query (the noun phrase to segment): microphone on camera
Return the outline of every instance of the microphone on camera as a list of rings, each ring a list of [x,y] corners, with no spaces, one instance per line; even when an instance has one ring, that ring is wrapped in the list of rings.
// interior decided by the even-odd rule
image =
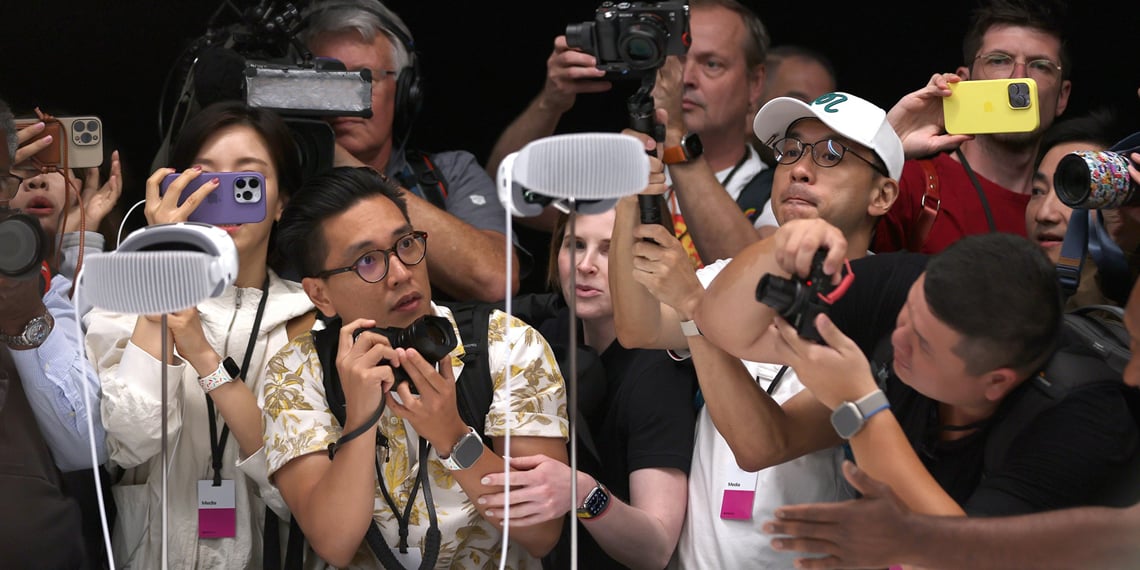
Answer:
[[[83,266],[81,283],[84,301],[94,306],[119,313],[146,314],[169,313],[193,307],[207,298],[220,295],[233,281],[238,272],[238,258],[234,242],[224,230],[205,224],[186,222],[149,226],[130,234],[114,252],[88,255]]]
[[[601,213],[612,208],[617,199],[640,192],[649,184],[649,161],[641,142],[632,136],[612,133],[577,133],[547,137],[531,142],[518,152],[509,154],[499,165],[497,187],[500,200],[513,216],[529,217],[538,216],[546,205],[552,204],[566,211],[572,201],[574,209],[583,214]]]
[[[203,108],[218,101],[243,100],[244,71],[246,66],[246,59],[233,49],[220,47],[210,47],[202,51],[194,66],[193,83],[197,101]]]

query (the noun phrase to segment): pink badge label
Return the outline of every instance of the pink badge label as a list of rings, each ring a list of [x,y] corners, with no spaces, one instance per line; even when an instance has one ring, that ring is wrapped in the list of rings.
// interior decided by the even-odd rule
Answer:
[[[234,537],[236,533],[236,499],[233,480],[223,480],[220,485],[214,486],[212,480],[199,480],[198,485],[198,525],[200,538],[221,538]]]
[[[734,520],[748,520],[752,518],[753,503],[755,492],[754,490],[734,490],[730,489],[724,491],[720,516],[723,519]]]

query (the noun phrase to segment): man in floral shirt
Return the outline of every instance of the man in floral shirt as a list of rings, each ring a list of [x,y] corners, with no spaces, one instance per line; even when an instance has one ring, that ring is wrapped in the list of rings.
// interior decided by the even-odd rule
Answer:
[[[262,396],[269,472],[317,555],[335,566],[372,567],[388,553],[406,569],[434,559],[436,568],[479,568],[500,565],[503,513],[475,506],[483,494],[499,491],[480,482],[487,473],[504,470],[504,437],[510,428],[510,454],[516,456],[543,454],[566,462],[567,419],[564,384],[550,347],[537,331],[499,311],[492,313],[486,341],[495,394],[483,430],[492,440],[482,442],[477,429],[466,425],[457,410],[455,381],[463,372],[464,340],[436,366],[413,349],[394,348],[384,335],[366,331],[354,339],[354,332],[367,327],[406,327],[426,314],[446,318],[459,335],[449,309],[432,304],[426,266],[427,234],[413,229],[399,187],[370,168],[339,168],[311,180],[286,208],[277,234],[281,250],[298,264],[306,293],[336,327],[335,364],[344,396],[344,424],[336,420],[325,397],[323,370],[312,333],[298,338],[274,357]],[[507,568],[539,568],[539,559],[558,541],[562,519],[533,523],[511,511]],[[377,524],[384,544],[366,546],[365,533]],[[396,381],[395,369],[403,371],[415,386]],[[430,540],[437,530],[442,541]]]

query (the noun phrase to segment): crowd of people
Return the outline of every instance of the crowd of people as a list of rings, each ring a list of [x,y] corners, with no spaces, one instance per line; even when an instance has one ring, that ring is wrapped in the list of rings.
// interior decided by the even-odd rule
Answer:
[[[407,145],[422,98],[414,32],[379,0],[318,0],[307,7],[296,39],[313,54],[371,74],[371,116],[328,118],[335,140],[333,167],[305,173],[288,122],[278,113],[235,99],[200,105],[180,128],[145,185],[142,211],[148,227],[186,222],[224,186],[221,173],[255,173],[266,215],[258,222],[216,224],[233,240],[239,267],[231,285],[194,307],[163,315],[125,314],[75,303],[85,256],[116,249],[116,238],[95,230],[125,208],[119,152],[108,153],[103,168],[76,169],[42,160],[68,138],[50,114],[23,122],[0,100],[0,233],[14,253],[32,247],[15,225],[35,227],[37,264],[19,268],[19,253],[0,255],[0,402],[0,560],[16,568],[570,568],[599,568],[1136,567],[1140,554],[1140,360],[1081,367],[1056,365],[1083,346],[1066,317],[1091,312],[1123,333],[1123,352],[1140,343],[1140,205],[1074,209],[1057,188],[1059,163],[1076,151],[1115,151],[1129,161],[1125,184],[1140,188],[1140,147],[1111,108],[1067,114],[1073,68],[1061,2],[980,0],[963,35],[961,67],[939,71],[887,110],[843,88],[827,55],[796,45],[773,45],[763,21],[739,0],[689,0],[687,51],[654,69],[652,100],[661,138],[626,128],[647,150],[650,174],[642,192],[601,213],[567,213],[551,204],[538,216],[514,220],[545,237],[543,252],[511,235],[493,177],[507,155],[566,128],[562,120],[579,98],[613,88],[596,56],[555,37],[540,92],[501,133],[485,164],[466,150],[428,151]],[[942,105],[960,81],[1034,79],[1039,123],[1031,132],[947,134]],[[408,339],[434,326],[453,341],[440,356]],[[644,223],[638,201],[650,196],[667,209],[665,224]],[[1099,234],[1097,245],[1071,253],[1072,226]],[[545,289],[528,290],[519,275],[546,270]],[[1062,264],[1077,265],[1073,283],[1060,279]]]

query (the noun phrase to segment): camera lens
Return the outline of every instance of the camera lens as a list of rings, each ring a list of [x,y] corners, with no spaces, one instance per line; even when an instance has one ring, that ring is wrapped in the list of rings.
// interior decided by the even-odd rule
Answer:
[[[0,249],[0,275],[11,277],[19,277],[34,271],[42,260],[41,255],[43,247],[43,233],[38,221],[24,214],[14,214],[6,219],[0,220],[0,242],[6,245]],[[0,216],[5,215],[0,211]]]
[[[595,24],[592,22],[584,22],[586,23],[571,24],[567,26],[565,34],[567,47],[579,49],[591,55],[597,55],[594,39]]]
[[[239,178],[235,180],[234,186],[239,189],[241,189],[245,188],[246,184],[245,179],[241,178]]]
[[[90,133],[84,132],[80,137],[81,142],[85,144],[90,143],[91,141],[92,136]]]
[[[73,123],[72,127],[74,132],[83,132],[85,129],[85,123],[84,123],[80,121],[77,121]]]
[[[247,190],[242,193],[242,198],[247,201],[251,201],[253,198],[253,194],[251,191]]]
[[[88,131],[94,131],[98,130],[98,122],[93,120],[87,122],[86,126]]]
[[[1098,152],[1078,151],[1066,155],[1058,163],[1054,177],[1054,187],[1058,197],[1064,204],[1074,208],[1116,208],[1129,202],[1133,190],[1128,172],[1129,161],[1123,156],[1109,151]]]
[[[640,22],[630,25],[619,41],[619,56],[634,69],[654,69],[660,67],[664,60],[665,43],[668,33],[656,21],[645,15]]]
[[[255,178],[250,178],[248,182],[248,184],[251,189],[255,189],[259,187],[259,180]]]
[[[771,307],[785,318],[799,311],[802,304],[801,295],[801,284],[797,281],[776,276],[767,273],[759,282],[756,292],[756,297],[758,301]]]

